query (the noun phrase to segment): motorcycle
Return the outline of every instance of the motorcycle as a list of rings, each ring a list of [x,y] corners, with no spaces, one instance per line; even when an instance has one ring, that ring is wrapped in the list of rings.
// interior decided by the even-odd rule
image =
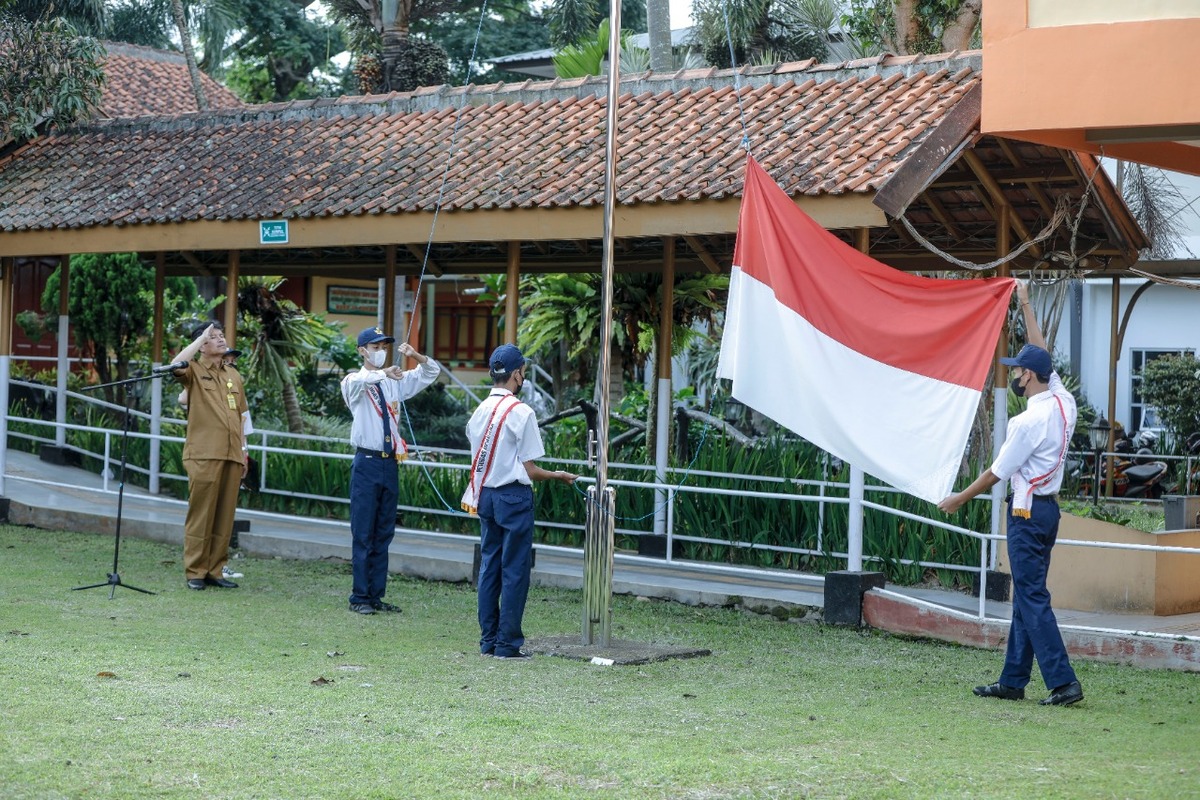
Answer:
[[[1153,431],[1143,430],[1131,438],[1120,438],[1114,445],[1115,456],[1102,456],[1106,465],[1104,472],[1100,479],[1099,496],[1108,496],[1107,487],[1110,469],[1113,481],[1112,497],[1158,499],[1167,493],[1168,463],[1156,459],[1152,448],[1158,437]],[[1079,496],[1091,497],[1093,491],[1093,483],[1096,473],[1093,455],[1076,463]],[[1197,452],[1200,453],[1200,434],[1197,434]],[[1200,467],[1196,477],[1200,480]]]

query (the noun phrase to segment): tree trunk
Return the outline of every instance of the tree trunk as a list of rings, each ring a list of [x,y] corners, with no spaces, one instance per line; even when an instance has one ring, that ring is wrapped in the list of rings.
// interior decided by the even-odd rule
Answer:
[[[294,382],[289,379],[284,381],[281,390],[282,400],[287,421],[289,433],[298,434],[304,433],[303,419]]]
[[[649,37],[650,69],[654,72],[663,72],[670,71],[673,65],[671,35],[671,24],[668,0],[646,0],[648,33]]]
[[[959,8],[956,19],[952,22],[948,23],[943,31],[942,40],[943,49],[947,52],[958,50],[967,50],[971,48],[971,41],[980,19],[983,0],[963,0]]]
[[[172,11],[175,23],[180,36],[182,49],[188,69],[197,106],[200,111],[205,111],[210,108],[202,85],[200,71],[198,67],[190,35],[185,18],[182,0],[172,0]]]
[[[918,44],[917,40],[920,27],[918,19],[917,0],[894,0],[893,6],[895,29],[895,38],[890,49],[894,51],[896,55],[907,55],[915,52]]]
[[[396,80],[395,74],[396,68],[404,54],[409,34],[407,26],[389,25],[382,33],[382,73],[384,84],[384,91],[394,91]]]

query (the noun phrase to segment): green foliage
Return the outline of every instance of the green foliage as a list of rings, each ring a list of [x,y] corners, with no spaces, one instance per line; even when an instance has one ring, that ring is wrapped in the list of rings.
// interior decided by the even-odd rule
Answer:
[[[157,2],[144,2],[140,0],[121,0],[110,5],[107,12],[104,34],[105,38],[111,41],[133,44],[165,50],[172,47],[171,37],[163,22],[166,16],[165,3]]]
[[[1160,419],[1176,442],[1183,442],[1192,433],[1200,430],[1200,362],[1192,354],[1160,357],[1146,363],[1141,370],[1143,400],[1156,409]]]
[[[945,29],[958,19],[963,0],[917,0],[911,21],[915,29],[906,42],[896,42],[896,0],[849,0],[849,8],[842,18],[842,23],[849,37],[858,43],[860,50],[872,52],[890,51],[899,54],[938,53],[946,50],[942,38]]]
[[[578,274],[526,274],[521,280],[522,311],[518,338],[527,354],[539,354],[545,361],[558,362],[553,372],[562,374],[578,384],[592,381],[595,373],[595,343],[599,340],[601,293],[601,277],[598,273]],[[613,291],[613,344],[625,365],[640,364],[654,349],[656,332],[662,325],[662,275],[657,273],[632,273],[615,275]],[[703,336],[692,328],[694,322],[712,320],[722,307],[728,290],[728,276],[705,273],[678,277],[674,286],[672,310],[674,335],[672,342],[675,354],[685,351],[694,339]],[[498,295],[493,292],[487,301],[496,303]],[[561,388],[556,384],[554,396],[559,397]]]
[[[450,74],[447,52],[438,44],[422,38],[410,37],[404,41],[397,59],[390,71],[385,70],[386,85],[381,89],[403,92],[412,91],[420,87],[446,84]]]
[[[326,324],[323,316],[310,314],[277,293],[285,279],[278,277],[242,277],[238,284],[239,344],[244,340],[250,343],[238,348],[247,351],[242,367],[261,404],[271,404],[272,408],[281,408],[288,430],[293,433],[303,433],[304,425],[301,405],[297,390],[296,363],[305,363],[312,381],[322,380],[314,375],[320,355],[334,351],[344,353],[345,337],[342,332],[343,325]],[[279,406],[272,405],[277,398]]]
[[[464,85],[470,79],[476,83],[485,74],[488,81],[525,81],[529,76],[505,72],[486,63],[491,58],[550,47],[550,36],[546,16],[528,0],[517,0],[501,5],[489,3],[487,16],[480,27],[480,0],[468,0],[443,14],[415,21],[412,26],[413,34],[438,43],[448,54],[450,70],[448,81],[455,85]]]
[[[599,24],[594,38],[583,38],[574,43],[563,46],[553,57],[556,76],[562,78],[573,78],[600,75],[608,52],[610,33],[609,19],[604,19]]]
[[[784,0],[694,0],[692,8],[697,40],[706,61],[722,68],[731,67],[730,44],[732,38],[733,56],[738,66],[761,61],[764,54],[771,54],[773,61],[789,61],[813,58],[821,61],[826,58],[828,31],[818,31],[808,27],[809,16],[797,13],[799,7]]]
[[[0,12],[0,146],[9,140],[24,141],[36,137],[41,126],[64,127],[89,116],[99,104],[104,77],[102,63],[104,56],[102,46],[95,39],[79,35],[69,22],[60,17],[30,22],[19,17]]]
[[[551,45],[557,49],[590,40],[601,21],[609,19],[609,3],[596,0],[553,0],[547,12],[549,23]],[[648,29],[645,0],[622,0],[621,11],[621,26],[623,31],[644,32]]]
[[[140,262],[135,253],[118,254],[81,254],[70,257],[70,281],[73,288],[68,297],[68,312],[81,350],[92,354],[101,382],[108,383],[111,377],[109,365],[110,354],[115,359],[118,377],[126,377],[134,345],[147,331],[153,312],[154,286],[154,271]],[[57,312],[59,305],[61,270],[60,266],[48,278],[42,299],[42,306],[48,312]]]
[[[228,68],[227,84],[247,102],[276,102],[338,95],[340,86],[331,57],[343,51],[345,46],[341,29],[307,15],[301,5],[287,0],[228,0],[235,3],[233,10],[242,33],[237,39]],[[318,70],[334,75],[334,79],[320,78]]]
[[[1148,532],[1155,532],[1163,530],[1165,525],[1164,514],[1161,507],[1148,507],[1141,503],[1117,504],[1107,505],[1103,504],[1097,505],[1081,500],[1066,500],[1061,503],[1061,511],[1075,516],[1093,519]]]

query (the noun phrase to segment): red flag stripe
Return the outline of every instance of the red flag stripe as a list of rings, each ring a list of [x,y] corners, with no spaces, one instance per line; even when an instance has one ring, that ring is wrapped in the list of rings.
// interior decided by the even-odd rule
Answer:
[[[753,159],[748,157],[744,192],[733,264],[771,288],[777,299],[826,335],[865,356],[900,369],[981,391],[995,350],[997,332],[1005,316],[1015,281],[1006,277],[977,280],[932,279],[901,272],[876,261],[841,241],[800,210]]]

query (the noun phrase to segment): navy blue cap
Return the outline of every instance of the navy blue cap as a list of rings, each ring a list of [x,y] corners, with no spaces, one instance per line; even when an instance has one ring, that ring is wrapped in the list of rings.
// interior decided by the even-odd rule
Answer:
[[[511,344],[502,344],[494,350],[489,360],[489,369],[492,376],[497,377],[506,377],[525,365],[526,361],[520,349]]]
[[[223,356],[227,357],[231,356],[235,358],[242,356],[242,351],[237,349],[231,348],[226,350]]]
[[[385,334],[378,326],[365,329],[358,335],[357,342],[357,346],[362,347],[377,342],[393,343],[395,341],[394,337]]]
[[[1039,376],[1048,377],[1053,371],[1051,356],[1047,350],[1032,344],[1026,344],[1014,358],[1000,358],[1000,363],[1010,366],[1017,366],[1029,370]]]

